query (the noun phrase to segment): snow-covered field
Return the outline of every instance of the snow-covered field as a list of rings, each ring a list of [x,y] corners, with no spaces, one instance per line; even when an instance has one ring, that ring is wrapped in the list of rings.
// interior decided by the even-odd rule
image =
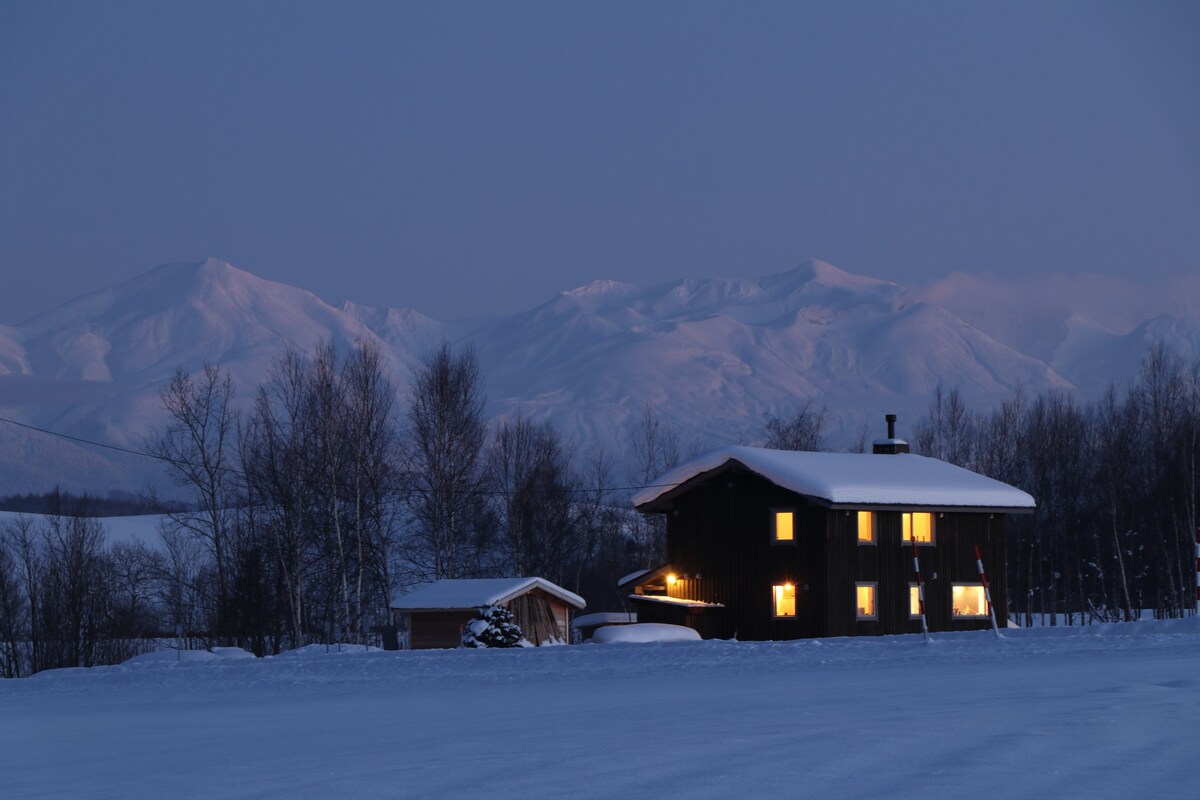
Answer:
[[[160,530],[165,517],[158,515],[138,515],[140,516],[100,517],[96,519],[104,527],[107,545],[122,543],[134,544],[140,542],[152,548],[161,547],[161,537]],[[44,519],[43,515],[33,514],[23,514],[16,512],[0,511],[0,526],[23,517],[33,520],[37,525]]]
[[[58,671],[0,684],[0,797],[430,798],[655,797],[692,798],[1200,798],[1200,764],[1195,743],[1200,721],[1200,619],[1170,622],[1008,631],[999,642],[989,632],[938,636],[931,645],[915,637],[814,640],[790,643],[691,642],[593,645],[519,650],[325,654],[322,649],[276,658],[141,662],[116,667]]]

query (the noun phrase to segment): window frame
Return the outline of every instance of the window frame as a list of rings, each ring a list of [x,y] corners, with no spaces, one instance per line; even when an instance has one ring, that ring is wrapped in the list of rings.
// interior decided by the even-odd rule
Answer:
[[[855,585],[854,608],[857,622],[870,621],[878,621],[879,616],[878,611],[878,582],[864,581],[856,581]],[[858,596],[859,589],[868,587],[871,589],[871,597],[872,615],[863,615],[859,613]]]
[[[905,516],[910,517],[909,530],[912,531],[912,522],[911,517],[915,514],[928,514],[930,521],[930,541],[922,541],[918,540],[914,543],[920,547],[931,547],[936,546],[938,537],[937,528],[938,513],[930,511],[905,511],[900,513],[901,518],[900,521],[900,542],[901,546],[910,546],[915,542],[911,538],[911,533],[909,539],[904,538],[904,520]]]
[[[794,507],[776,507],[770,509],[770,533],[772,545],[781,545],[788,546],[795,545],[797,540],[796,529],[797,509]],[[789,539],[782,539],[778,538],[778,518],[781,513],[787,513],[791,515],[792,523],[792,537]]]
[[[950,614],[951,620],[986,620],[990,619],[991,610],[985,590],[983,582],[951,582],[951,593]],[[982,613],[974,615],[958,614],[955,611],[954,598],[954,589],[957,587],[972,588],[978,588],[984,605]]]
[[[798,617],[798,588],[796,584],[786,580],[785,582],[772,584],[771,607],[773,620],[796,620]],[[788,615],[782,615],[778,613],[779,609],[779,602],[782,597],[782,592],[787,586],[791,586],[792,590],[792,614]]]
[[[879,519],[878,512],[866,509],[861,509],[855,512],[855,526],[856,544],[864,546],[873,546],[877,544],[879,536],[878,531]],[[860,537],[861,515],[868,514],[870,518],[871,539],[865,540]]]
[[[920,585],[916,582],[908,582],[908,596],[909,620],[919,620],[921,616],[921,607],[919,595],[920,589]],[[914,591],[918,593],[914,596],[917,600],[916,612],[913,609]]]

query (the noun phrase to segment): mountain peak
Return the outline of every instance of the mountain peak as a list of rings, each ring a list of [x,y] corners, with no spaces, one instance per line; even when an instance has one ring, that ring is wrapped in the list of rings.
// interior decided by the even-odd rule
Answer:
[[[764,283],[775,281],[792,284],[813,283],[830,288],[873,291],[883,288],[900,288],[895,284],[888,281],[849,272],[819,259],[811,259],[792,270],[765,278]]]
[[[639,286],[608,279],[599,279],[580,287],[562,292],[563,296],[578,298],[592,298],[612,294],[625,294],[639,290]]]

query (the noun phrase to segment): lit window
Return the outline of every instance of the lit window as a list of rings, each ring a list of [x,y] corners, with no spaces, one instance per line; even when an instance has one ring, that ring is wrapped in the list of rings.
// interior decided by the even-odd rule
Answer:
[[[859,511],[857,514],[857,542],[872,544],[875,542],[874,519],[873,513],[869,511]]]
[[[926,512],[917,512],[909,513],[902,513],[902,541],[906,543],[914,541],[919,544],[934,544],[933,514]]]
[[[856,583],[856,615],[858,620],[869,620],[876,619],[876,583]]]
[[[775,513],[775,541],[780,542],[790,542],[794,540],[794,512],[790,511],[779,511]]]
[[[989,613],[983,584],[952,584],[952,616],[960,618],[979,618],[988,617]]]
[[[796,590],[794,585],[790,583],[773,586],[774,602],[774,617],[795,617],[796,613]]]
[[[910,618],[919,618],[921,613],[920,591],[918,585],[914,583],[909,583],[909,614]]]

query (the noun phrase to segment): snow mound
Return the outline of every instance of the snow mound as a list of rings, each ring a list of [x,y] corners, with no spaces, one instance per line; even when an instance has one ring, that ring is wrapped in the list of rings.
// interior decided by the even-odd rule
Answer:
[[[613,624],[629,624],[636,623],[637,619],[636,613],[630,612],[597,612],[579,616],[574,619],[572,625],[576,629],[580,628]]]
[[[214,647],[210,649],[213,654],[221,658],[245,659],[246,658],[256,658],[255,654],[242,648],[236,647]]]
[[[382,648],[366,645],[344,643],[340,645],[334,644],[325,645],[317,643],[303,646],[299,648],[282,652],[278,657],[287,657],[321,655],[339,655],[383,652]]]
[[[642,643],[688,641],[698,641],[702,638],[694,629],[683,626],[660,623],[637,623],[628,625],[605,626],[597,629],[592,637],[591,642],[598,643]]]
[[[121,663],[128,664],[170,664],[186,662],[211,661],[219,659],[220,656],[206,650],[187,650],[179,651],[171,649],[153,651],[132,657]]]

